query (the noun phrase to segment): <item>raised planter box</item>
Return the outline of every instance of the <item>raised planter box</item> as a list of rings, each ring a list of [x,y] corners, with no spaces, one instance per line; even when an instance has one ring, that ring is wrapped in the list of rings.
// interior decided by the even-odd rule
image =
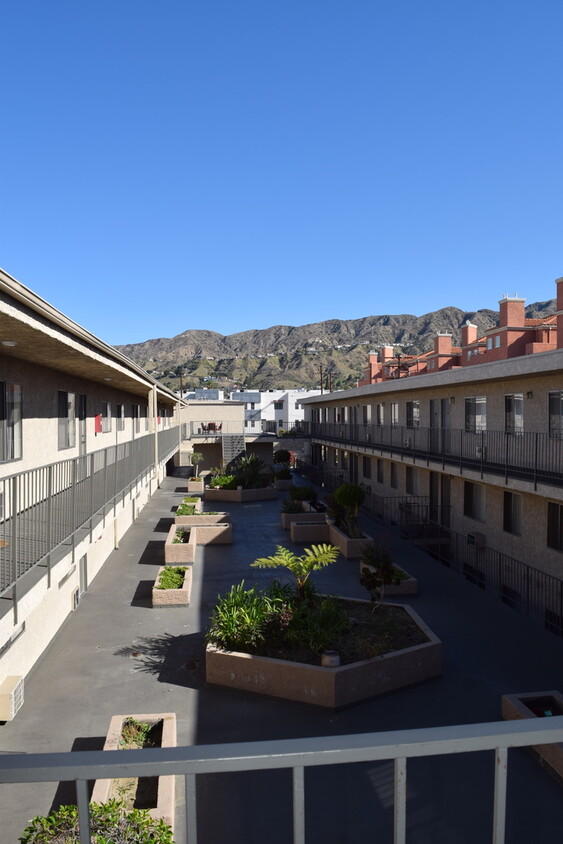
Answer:
[[[360,556],[362,546],[373,542],[373,538],[366,534],[357,539],[350,538],[333,524],[327,524],[325,514],[315,514],[322,516],[322,521],[306,522],[302,520],[294,521],[290,524],[290,538],[297,543],[305,543],[309,542],[318,543],[329,543],[339,548],[342,555],[348,559]]]
[[[314,524],[326,524],[326,519],[325,514],[314,512],[292,513],[281,513],[281,524],[283,529],[289,530],[292,523],[296,522]]]
[[[206,651],[206,679],[209,683],[317,705],[329,708],[339,708],[439,676],[442,672],[442,643],[413,610],[406,605],[404,609],[429,639],[426,643],[362,661],[332,668],[312,665],[223,650],[208,644]]]
[[[173,566],[162,566],[158,571],[152,591],[152,607],[170,607],[185,606],[189,605],[191,592],[192,576],[191,568],[186,568],[184,575],[184,580],[181,587],[173,589],[163,589],[157,588],[157,586],[161,573],[168,568],[173,568]]]
[[[111,719],[103,750],[119,750],[123,724],[126,718],[131,717],[139,721],[153,725],[162,720],[163,724],[161,747],[175,747],[177,743],[176,718],[175,713],[148,714],[115,715]],[[162,819],[173,828],[175,819],[175,776],[158,776],[157,797],[156,806],[149,809],[150,815],[156,819]],[[110,799],[112,779],[96,780],[90,802],[105,803]]]
[[[231,519],[229,512],[222,512],[207,514],[202,512],[189,516],[176,516],[174,521],[176,525],[190,526],[197,525],[209,525],[221,523],[229,523]]]
[[[198,493],[202,494],[204,491],[204,486],[203,479],[199,480],[192,479],[188,479],[187,486],[187,493]]]
[[[236,503],[241,503],[265,500],[272,500],[277,499],[277,491],[275,487],[244,490],[234,490],[218,489],[206,487],[204,497],[206,501],[224,501]]]
[[[563,715],[563,694],[557,690],[523,693],[503,695],[501,705],[502,716],[504,720],[518,720],[527,718],[550,717],[547,713],[554,715]],[[531,747],[544,763],[550,768],[563,780],[563,743],[556,743],[547,745],[536,745]]]
[[[393,566],[408,575],[408,579],[400,581],[398,584],[393,583],[384,585],[384,597],[410,596],[418,594],[418,581],[401,567],[393,562]],[[362,573],[362,569],[366,568],[373,572],[375,571],[375,567],[360,562],[359,567],[360,578]]]
[[[191,526],[189,542],[174,543],[173,539],[179,526],[175,524],[170,527],[164,546],[164,558],[166,564],[188,564],[194,562],[196,545],[223,544],[232,544],[232,525],[228,523],[211,524],[207,523]]]

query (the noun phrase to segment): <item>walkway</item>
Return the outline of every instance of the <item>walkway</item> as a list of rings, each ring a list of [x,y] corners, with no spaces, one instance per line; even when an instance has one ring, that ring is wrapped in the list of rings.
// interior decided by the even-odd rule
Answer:
[[[111,714],[176,711],[179,744],[200,744],[351,733],[498,720],[502,693],[562,688],[563,643],[400,539],[395,529],[388,530],[397,561],[419,578],[422,592],[411,603],[445,644],[444,677],[420,686],[332,713],[312,706],[204,686],[203,628],[217,594],[239,581],[267,583],[272,573],[247,567],[256,557],[272,554],[276,544],[289,544],[289,534],[280,528],[280,501],[228,506],[234,523],[234,546],[213,546],[197,549],[191,607],[187,609],[151,609],[150,587],[163,556],[162,547],[174,508],[184,495],[182,478],[169,477],[144,509],[39,664],[26,679],[25,703],[14,721],[0,727],[0,748],[6,752],[35,752],[101,748]],[[490,753],[416,760],[409,765],[408,828],[412,844],[480,844],[491,840],[493,761]],[[387,762],[306,771],[307,841],[330,844],[364,841],[392,842],[392,769]],[[285,844],[291,840],[290,774],[283,772],[201,777],[199,793],[200,844],[222,844],[226,842]],[[560,839],[563,822],[563,790],[526,751],[511,751],[509,780],[507,844],[547,844]],[[53,803],[72,800],[68,785],[1,786],[1,844],[15,844],[29,817],[47,812]],[[358,580],[358,562],[341,560],[316,576],[321,589],[365,598]],[[367,531],[378,534],[385,529],[365,519]],[[177,843],[183,842],[183,829],[177,828]],[[178,806],[184,794],[178,789]]]

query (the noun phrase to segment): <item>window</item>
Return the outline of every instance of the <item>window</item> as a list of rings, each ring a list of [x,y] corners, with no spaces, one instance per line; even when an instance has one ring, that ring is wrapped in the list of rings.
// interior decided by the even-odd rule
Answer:
[[[523,393],[505,395],[505,432],[512,434],[522,433],[524,428],[523,417]]]
[[[495,348],[499,348],[501,344],[501,338],[500,334],[496,334],[494,338],[494,346]]]
[[[371,479],[371,458],[368,456],[363,456],[362,464],[362,473],[364,478]]]
[[[124,404],[117,404],[116,414],[117,420],[116,425],[118,431],[123,431],[125,428],[125,408]]]
[[[493,339],[492,337],[488,337],[487,339],[486,346],[487,350],[491,350],[493,346]]]
[[[390,484],[391,488],[398,488],[398,482],[397,463],[391,463]]]
[[[563,391],[552,391],[548,393],[549,430],[550,436],[560,438],[563,436]]]
[[[274,404],[274,409],[277,410],[283,410],[284,406],[284,402],[282,401],[275,401]]]
[[[397,426],[399,423],[399,418],[398,403],[394,402],[390,404],[391,424],[393,426]]]
[[[465,481],[464,484],[464,515],[479,521],[484,521],[485,515],[485,489],[483,485]]]
[[[486,396],[478,396],[476,397],[469,397],[465,398],[465,432],[478,433],[486,430]]]
[[[16,460],[22,458],[22,408],[21,385],[10,383],[0,382],[0,461]]]
[[[371,407],[368,405],[363,405],[362,408],[362,421],[364,425],[367,425],[371,420]]]
[[[76,416],[76,397],[74,393],[63,391],[58,391],[58,449],[64,449],[74,447],[76,440],[76,426],[75,422]]]
[[[109,402],[102,402],[102,433],[109,432],[112,430],[111,406]]]
[[[558,551],[563,551],[563,506],[555,502],[548,502],[547,525],[547,546]]]
[[[250,410],[254,410],[255,408],[255,402],[247,402],[246,405],[246,409]]]
[[[406,472],[405,477],[405,490],[408,495],[416,495],[416,470],[411,466],[406,466],[405,468]]]
[[[521,495],[514,493],[505,491],[503,503],[503,530],[516,535],[521,535],[522,505],[522,500]]]
[[[149,431],[148,407],[148,406],[146,405],[142,407],[142,417],[144,418],[145,422],[145,431]],[[140,429],[140,422],[139,424],[139,431]]]
[[[250,427],[253,428],[255,428],[255,421],[251,421],[250,423]]]
[[[377,459],[377,482],[383,484],[384,482],[384,461],[381,459]]]
[[[376,425],[380,427],[384,425],[384,403],[377,403],[375,408],[376,412],[375,417],[376,415]]]
[[[410,428],[414,428],[419,426],[420,418],[420,405],[419,401],[406,401],[406,427]]]

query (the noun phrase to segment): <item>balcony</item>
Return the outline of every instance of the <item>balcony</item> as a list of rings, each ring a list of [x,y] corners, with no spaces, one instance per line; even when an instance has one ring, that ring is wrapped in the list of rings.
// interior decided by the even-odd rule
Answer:
[[[440,464],[441,468],[448,470],[457,469],[460,473],[467,469],[500,477],[531,482],[536,489],[539,483],[558,487],[563,480],[563,439],[536,432],[509,433],[502,431],[467,432],[461,429],[451,429],[393,426],[380,426],[369,424],[315,423],[304,423],[304,428],[312,439],[322,442],[346,445],[364,452],[399,459],[408,459],[421,465]]]

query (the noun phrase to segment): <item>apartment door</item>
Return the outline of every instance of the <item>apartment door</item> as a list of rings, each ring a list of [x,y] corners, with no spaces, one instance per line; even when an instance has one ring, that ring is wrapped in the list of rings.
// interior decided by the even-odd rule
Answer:
[[[441,430],[442,424],[441,399],[430,399],[430,451],[435,454],[441,452]]]
[[[79,596],[83,595],[87,590],[88,586],[87,563],[87,555],[83,555],[80,559],[79,564]]]
[[[443,453],[448,454],[450,453],[451,445],[451,417],[450,402],[449,398],[442,398],[440,401],[440,406],[442,437],[442,449]]]
[[[432,522],[439,522],[440,489],[440,475],[436,472],[430,472],[429,487],[429,517]]]
[[[450,477],[447,475],[441,475],[440,486],[440,494],[439,521],[444,527],[450,527],[450,507],[451,503],[450,484]]]
[[[78,411],[79,433],[79,455],[82,456],[87,453],[87,396],[81,393],[78,398]]]

